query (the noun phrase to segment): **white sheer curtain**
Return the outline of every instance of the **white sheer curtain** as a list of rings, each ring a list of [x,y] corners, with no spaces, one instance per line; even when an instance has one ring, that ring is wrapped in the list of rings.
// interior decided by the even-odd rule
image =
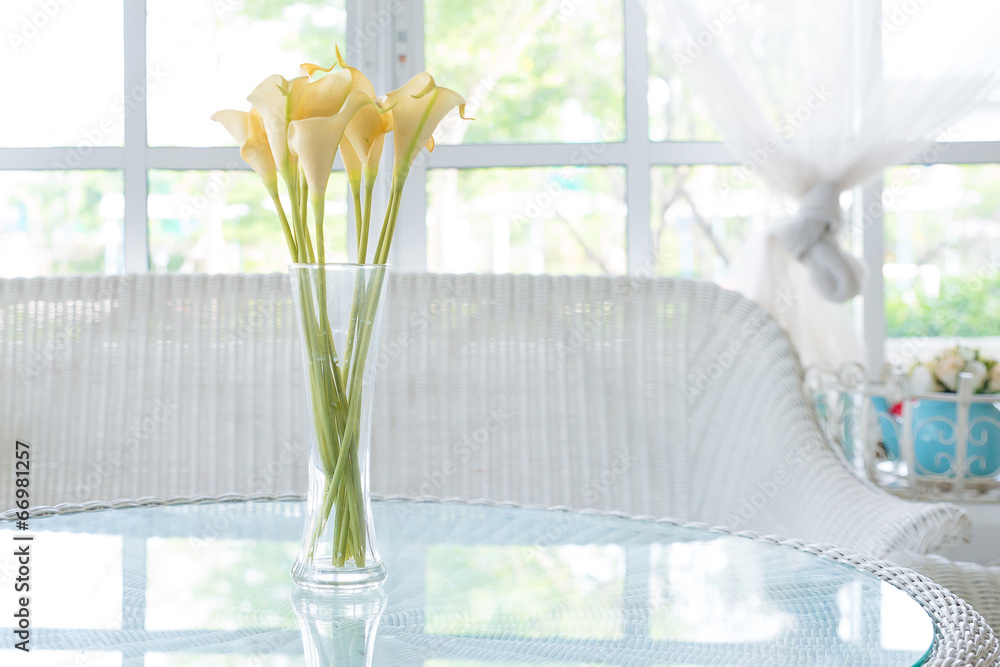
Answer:
[[[866,271],[861,261],[841,249],[845,234],[840,194],[878,175],[884,167],[909,160],[977,104],[996,86],[1000,71],[1000,1],[983,0],[647,0],[647,14],[670,39],[671,55],[684,77],[706,104],[721,132],[748,172],[758,173],[769,186],[800,201],[798,213],[774,222],[766,232],[751,238],[730,265],[729,283],[771,311],[788,332],[805,365],[819,364],[836,367],[851,361],[866,363],[865,349],[851,322],[846,302],[860,292]]]

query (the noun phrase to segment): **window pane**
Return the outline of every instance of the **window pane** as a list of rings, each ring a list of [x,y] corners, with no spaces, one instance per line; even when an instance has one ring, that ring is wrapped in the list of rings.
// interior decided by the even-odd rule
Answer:
[[[886,330],[887,340],[887,361],[906,365],[917,358],[927,358],[942,348],[955,344],[955,337],[974,338],[969,344],[1000,353],[1000,186],[1000,165],[936,165],[899,167],[887,170],[883,198],[884,208],[885,260],[884,265]]]
[[[650,20],[647,25],[647,34],[649,54],[649,70],[647,95],[649,114],[649,138],[654,141],[721,141],[705,106],[683,79],[683,73],[671,55],[671,50],[659,21]]]
[[[654,254],[657,274],[724,282],[729,263],[751,232],[764,229],[769,222],[788,213],[794,204],[775,194],[754,174],[743,167],[706,166],[654,167],[651,171],[651,219]]]
[[[247,96],[268,74],[279,73],[287,77],[298,76],[298,66],[306,61],[327,65],[335,63],[335,44],[345,45],[346,23],[345,0],[310,0],[297,2],[286,0],[225,0],[210,2],[199,0],[147,0],[148,62],[151,71],[161,74],[149,86],[148,136],[150,145],[209,146],[233,145],[232,139],[220,125],[209,120],[214,111],[226,108],[248,109]]]
[[[946,132],[943,137],[950,141],[1000,141],[1000,89],[991,95]]]
[[[151,171],[148,208],[151,269],[155,272],[173,271],[191,273],[284,272],[291,259],[276,211],[258,176],[250,171]],[[333,173],[329,186],[324,229],[328,261],[347,261],[346,203],[347,177],[340,173]]]
[[[503,3],[468,2],[464,0],[425,0],[425,66],[439,84],[460,92],[468,101],[467,115],[477,119],[474,123],[444,121],[435,136],[441,144],[489,143],[621,141],[624,137],[623,5],[622,0],[578,0],[571,3],[541,2],[537,0],[513,0]]]
[[[120,273],[123,267],[123,183],[121,172],[97,171],[47,171],[21,172],[0,172],[0,276],[42,276],[79,273]]]
[[[919,100],[930,94],[914,95],[914,88],[928,90],[943,89],[952,82],[959,81],[965,86],[995,75],[996,49],[996,26],[1000,20],[1000,5],[993,0],[949,0],[945,3],[907,0],[882,0],[882,70],[890,89],[894,85],[907,91],[909,99],[922,110]],[[1000,141],[1000,89],[990,92],[991,84],[980,85],[981,92],[990,95],[938,137],[946,141]],[[934,44],[934,48],[926,48],[926,44]]]
[[[5,0],[0,18],[0,34],[4,35],[4,48],[0,49],[0,70],[4,73],[5,101],[0,116],[0,146],[95,146],[122,145],[124,116],[128,101],[123,96],[123,4],[121,0],[88,0],[84,2],[40,2],[36,0]],[[15,99],[29,102],[16,104]]]
[[[551,273],[566,274],[621,274],[626,271],[624,169],[619,167],[562,167],[553,168],[471,169],[467,170],[437,169],[428,171],[428,204],[427,219],[428,270],[435,272]]]

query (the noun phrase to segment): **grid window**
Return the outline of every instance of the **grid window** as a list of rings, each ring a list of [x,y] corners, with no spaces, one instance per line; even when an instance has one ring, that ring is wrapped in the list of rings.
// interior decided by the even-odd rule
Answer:
[[[474,122],[446,119],[437,133],[438,149],[420,159],[410,175],[391,262],[401,270],[613,274],[646,272],[720,281],[743,240],[795,206],[740,171],[678,65],[667,55],[666,38],[646,16],[640,0],[517,1],[500,7],[453,0],[224,0],[220,2],[91,0],[86,3],[51,3],[50,13],[34,0],[9,0],[0,24],[10,43],[0,56],[9,87],[32,101],[30,106],[7,105],[8,123],[0,123],[0,274],[27,276],[77,273],[282,271],[288,260],[271,206],[226,133],[208,117],[219,108],[245,108],[245,95],[269,72],[293,76],[300,62],[332,62],[335,43],[368,73],[380,92],[391,90],[425,68],[442,84],[466,95]],[[994,194],[1000,192],[997,96],[951,129],[929,166],[886,169],[884,182],[855,192],[852,200],[865,207],[883,200],[884,215],[843,241],[874,264],[863,300],[885,304],[882,310],[867,308],[863,324],[874,364],[908,337],[988,337],[997,330],[991,267],[996,266]],[[342,174],[330,186],[328,236],[335,259],[349,259],[350,213]],[[944,308],[956,317],[925,321]]]

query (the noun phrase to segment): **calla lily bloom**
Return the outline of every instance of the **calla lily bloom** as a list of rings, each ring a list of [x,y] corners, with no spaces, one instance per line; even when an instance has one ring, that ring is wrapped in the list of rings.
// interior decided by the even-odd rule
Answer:
[[[337,151],[341,151],[355,203],[355,219],[358,235],[358,258],[366,259],[373,190],[387,134],[393,132],[394,159],[391,193],[373,259],[377,264],[386,262],[399,210],[403,185],[417,155],[423,147],[434,151],[433,134],[439,123],[456,107],[464,120],[465,100],[453,90],[437,86],[431,74],[421,72],[402,87],[377,101],[371,81],[360,71],[348,65],[337,48],[337,65],[326,68],[310,63],[300,65],[303,75],[289,80],[277,74],[266,78],[247,97],[255,109],[248,114],[231,110],[221,111],[213,117],[225,125],[241,145],[241,155],[261,176],[276,205],[283,224],[291,223],[289,247],[297,261],[314,262],[314,253],[308,230],[308,208],[313,207],[318,242],[322,248],[322,219],[328,182]],[[291,214],[286,218],[277,190],[278,173],[286,184]]]
[[[292,121],[288,129],[288,144],[290,152],[297,157],[311,194],[320,198],[324,196],[336,154],[348,124],[360,108],[374,103],[371,97],[360,91],[354,91],[349,95],[340,112],[324,117],[315,117]]]
[[[347,128],[346,135],[371,179],[375,179],[384,144],[384,135],[392,129],[392,116],[379,107],[374,105],[360,109],[353,121]],[[356,89],[364,91],[375,99],[374,88],[369,79],[359,70],[348,65],[338,47],[336,47],[337,62],[344,72],[348,72],[355,83]]]
[[[249,113],[236,110],[223,110],[213,114],[212,119],[221,123],[239,144],[241,157],[247,162],[260,177],[277,208],[287,244],[293,257],[297,254],[297,247],[287,219],[280,205],[280,196],[278,191],[277,172],[274,159],[260,112],[253,108]]]
[[[371,97],[360,91],[354,91],[349,94],[340,111],[330,116],[306,118],[289,122],[288,133],[288,144],[290,152],[298,158],[298,163],[308,187],[317,230],[317,246],[321,263],[325,256],[322,230],[326,193],[332,167],[347,126],[360,108],[374,103]]]
[[[368,177],[373,180],[377,173],[384,145],[385,135],[392,129],[391,112],[384,111],[373,105],[359,111],[353,122],[347,129],[346,136],[360,159]]]
[[[287,133],[288,123],[293,120],[292,112],[296,107],[308,80],[307,77],[298,77],[290,81],[277,74],[267,77],[246,98],[260,113],[277,169],[290,187],[295,181],[296,170],[294,160],[287,150]]]
[[[389,246],[394,235],[403,185],[413,163],[421,148],[426,146],[430,152],[434,148],[433,133],[443,118],[453,109],[457,107],[462,118],[468,120],[464,115],[465,99],[452,90],[437,86],[430,74],[422,72],[411,79],[407,84],[385,96],[385,106],[391,109],[394,152],[394,160],[391,197],[375,252],[375,263],[385,263],[388,258]]]
[[[257,109],[252,109],[249,113],[236,110],[222,110],[210,117],[224,126],[240,146],[241,157],[248,163],[261,178],[269,192],[277,190],[277,174],[276,167],[261,116]]]
[[[462,118],[468,120],[464,115],[465,99],[453,90],[437,86],[431,74],[422,71],[402,87],[385,95],[393,117],[394,165],[394,180],[402,183],[421,148],[425,146],[433,151],[433,133],[443,118],[453,109],[457,107]]]
[[[321,78],[307,83],[304,88],[296,106],[292,111],[291,121],[317,117],[325,117],[337,113],[343,106],[349,94],[356,89],[366,93],[370,97],[374,97],[374,91],[369,92],[357,83],[349,72],[338,71]]]
[[[362,173],[362,163],[361,159],[348,139],[345,130],[345,134],[340,143],[340,152],[349,182],[352,186],[360,184]],[[348,130],[351,127],[349,123]]]
[[[336,46],[337,64],[324,68],[312,63],[305,63],[300,66],[301,71],[310,77],[317,72],[330,72],[338,65],[343,69],[311,82],[308,87],[319,89],[322,85],[331,88],[336,85],[341,87],[342,95],[340,100],[341,106],[349,92],[356,91],[364,92],[371,98],[375,99],[375,90],[371,82],[361,71],[346,64],[340,52]],[[335,113],[340,107],[314,113],[303,109],[294,119],[298,119],[316,116],[326,116]],[[328,81],[332,78],[338,83]],[[335,101],[335,97],[330,100]]]
[[[308,75],[288,80],[279,75],[272,75],[260,83],[246,99],[260,112],[277,168],[289,185],[295,182],[296,167],[295,156],[288,153],[287,138],[289,124],[293,121],[316,117],[326,117],[337,113],[343,106],[350,92],[362,86],[350,72],[338,72],[310,82]],[[302,65],[303,70],[311,73],[323,69],[313,65]],[[374,90],[367,93],[373,98]]]

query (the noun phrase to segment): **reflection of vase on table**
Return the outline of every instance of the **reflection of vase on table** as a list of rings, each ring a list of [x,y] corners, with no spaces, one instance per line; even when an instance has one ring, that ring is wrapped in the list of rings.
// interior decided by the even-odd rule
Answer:
[[[336,591],[314,592],[297,586],[291,595],[293,608],[299,621],[307,667],[369,667],[372,663],[374,644],[378,625],[387,603],[387,596],[381,587],[359,591]]]

